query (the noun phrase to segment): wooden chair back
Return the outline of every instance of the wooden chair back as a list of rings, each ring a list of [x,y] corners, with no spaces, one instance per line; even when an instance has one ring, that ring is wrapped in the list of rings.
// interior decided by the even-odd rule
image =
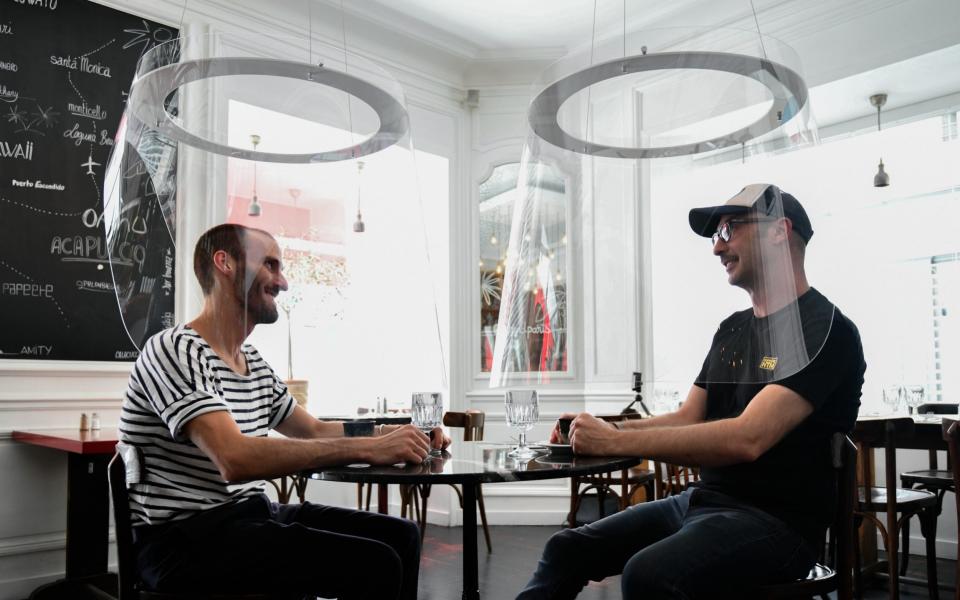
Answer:
[[[453,412],[449,411],[444,414],[443,420],[443,424],[448,427],[456,427],[464,429],[463,436],[463,441],[483,441],[485,418],[485,412],[475,409],[469,409],[464,412]]]
[[[690,467],[671,464],[657,461],[655,464],[655,494],[657,499],[660,499],[683,492],[692,483],[699,480],[700,471],[698,467]]]
[[[917,407],[917,414],[923,414],[950,415],[956,416],[958,413],[958,403],[949,403],[937,402],[935,403],[926,403],[922,404]],[[939,470],[937,455],[937,450],[929,450],[929,470]],[[951,471],[953,462],[951,455],[947,452],[947,460],[946,469]]]
[[[943,438],[947,442],[948,450],[948,458],[953,466],[952,470],[955,489],[960,490],[960,423],[956,420],[944,417],[942,423]],[[957,522],[960,523],[960,497],[955,501],[956,509]],[[956,588],[954,596],[955,600],[960,600],[960,584]],[[956,575],[960,577],[960,561],[956,561]],[[960,579],[956,580],[960,583]]]

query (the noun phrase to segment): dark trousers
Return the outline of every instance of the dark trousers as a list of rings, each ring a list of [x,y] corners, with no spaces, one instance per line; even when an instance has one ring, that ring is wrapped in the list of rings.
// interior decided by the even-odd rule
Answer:
[[[767,583],[789,581],[806,576],[815,561],[815,554],[798,534],[777,518],[757,509],[720,503],[691,501],[692,490],[680,495],[637,505],[584,527],[560,531],[549,539],[532,579],[518,596],[518,600],[564,600],[574,598],[590,580],[599,581],[609,576],[622,573],[621,587],[624,600],[645,599],[744,598],[744,590]]]
[[[314,595],[342,600],[383,599],[416,600],[420,550],[419,530],[413,522],[379,514],[305,503],[301,505],[280,505],[270,502],[265,495],[210,510],[183,520],[160,526],[135,528],[138,571],[145,585],[154,591],[267,593],[291,597]]]

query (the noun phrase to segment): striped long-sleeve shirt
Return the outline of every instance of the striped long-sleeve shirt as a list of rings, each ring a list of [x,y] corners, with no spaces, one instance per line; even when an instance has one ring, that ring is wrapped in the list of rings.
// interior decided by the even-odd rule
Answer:
[[[263,437],[294,412],[295,402],[286,387],[252,345],[246,344],[242,348],[247,361],[248,375],[237,374],[227,366],[197,332],[184,324],[158,333],[147,342],[131,374],[122,409],[119,440],[141,449],[143,457],[141,480],[130,488],[130,507],[135,525],[156,524],[185,518],[204,510],[260,493],[265,485],[262,481],[227,484],[212,461],[185,435],[184,426],[197,416],[216,411],[228,411],[244,435]]]

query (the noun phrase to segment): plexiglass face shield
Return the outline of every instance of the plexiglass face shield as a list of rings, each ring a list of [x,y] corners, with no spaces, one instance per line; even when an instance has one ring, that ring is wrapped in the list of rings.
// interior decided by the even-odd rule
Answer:
[[[203,231],[222,222],[264,231],[243,237],[244,273],[234,294],[209,308],[231,315],[230,326],[243,330],[251,323],[257,326],[249,339],[283,379],[309,379],[322,388],[323,412],[332,413],[375,406],[378,397],[389,399],[390,407],[409,406],[411,392],[446,389],[431,251],[430,231],[446,222],[446,201],[434,188],[422,193],[418,178],[446,174],[446,159],[414,150],[405,98],[397,81],[373,63],[340,49],[313,43],[309,62],[304,41],[219,35],[177,39],[144,55],[131,91],[124,126],[110,164],[106,195],[108,237],[121,314],[131,339],[139,348],[158,330],[192,319],[207,301],[194,281],[193,248]],[[176,281],[184,313],[174,317],[174,294],[163,294]],[[142,248],[143,263],[127,261],[128,246]],[[176,278],[172,257],[179,258],[175,269],[187,272]],[[276,311],[275,322],[262,318]],[[174,242],[188,246],[177,253]]]
[[[829,332],[834,306],[807,293],[802,283],[803,242],[797,240],[779,193],[724,217],[726,241],[710,242],[720,223],[710,232],[693,232],[687,218],[691,208],[720,205],[752,181],[743,179],[728,188],[704,190],[694,185],[698,167],[730,161],[761,161],[763,154],[808,143],[817,139],[797,56],[777,41],[741,31],[676,29],[628,34],[567,57],[548,69],[534,87],[525,147],[519,164],[509,239],[502,252],[502,293],[490,368],[492,388],[548,384],[575,389],[612,386],[613,378],[644,370],[644,383],[671,386],[683,396],[693,382],[762,383],[796,374],[819,354]],[[689,179],[667,196],[655,194],[651,174],[657,161],[686,165]],[[761,299],[765,308],[755,314],[753,301]],[[789,181],[775,182],[789,190]]]

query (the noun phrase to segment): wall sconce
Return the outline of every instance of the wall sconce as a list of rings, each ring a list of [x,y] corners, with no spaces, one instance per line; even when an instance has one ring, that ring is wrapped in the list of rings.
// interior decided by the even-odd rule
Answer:
[[[890,182],[889,174],[885,170],[885,166],[881,158],[878,167],[878,172],[874,175],[873,182],[874,187],[884,187],[889,186]],[[881,94],[871,95],[869,99],[872,106],[876,107],[877,111],[877,126],[878,134],[881,130],[881,109],[887,101],[887,94]]]

